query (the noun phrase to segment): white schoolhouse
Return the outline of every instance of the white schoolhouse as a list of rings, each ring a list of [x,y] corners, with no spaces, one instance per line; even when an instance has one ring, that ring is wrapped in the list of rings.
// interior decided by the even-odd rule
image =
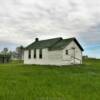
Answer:
[[[56,38],[44,40],[39,40],[37,37],[35,41],[36,42],[34,42],[26,47],[24,51],[24,64],[32,64],[47,65],[67,65],[78,64],[82,64],[82,55],[83,49],[79,42],[78,42],[76,38],[70,38],[66,39],[60,38]]]

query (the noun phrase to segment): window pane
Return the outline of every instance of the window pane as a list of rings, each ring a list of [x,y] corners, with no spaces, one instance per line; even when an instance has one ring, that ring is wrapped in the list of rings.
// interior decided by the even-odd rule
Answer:
[[[36,58],[36,49],[34,49],[34,58]]]
[[[42,49],[40,49],[39,54],[39,58],[42,59]]]
[[[66,50],[66,55],[68,55],[68,50]]]
[[[29,50],[29,55],[28,56],[30,60],[31,57],[31,50]]]

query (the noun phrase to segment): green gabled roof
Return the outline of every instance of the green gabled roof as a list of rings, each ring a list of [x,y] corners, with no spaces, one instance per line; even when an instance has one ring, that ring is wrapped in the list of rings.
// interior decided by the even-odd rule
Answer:
[[[57,45],[53,45],[50,49],[51,50],[62,49],[68,45],[73,39],[74,38],[69,38],[71,39],[64,39],[57,43],[55,44]]]
[[[45,48],[49,48],[53,46],[55,44],[62,40],[62,38],[55,38],[46,40],[37,41],[33,42],[33,43],[26,47],[26,49],[34,49],[37,48],[35,49]]]
[[[77,38],[67,38],[69,39],[64,39],[59,42],[55,45],[50,48],[50,50],[55,50],[59,49],[57,50],[65,48],[71,41],[75,41],[76,43],[83,52],[84,50],[77,40],[75,39]]]
[[[46,40],[36,41],[31,44],[24,49],[34,49],[47,48],[50,50],[57,50],[65,48],[71,41],[75,41],[76,43],[83,52],[83,49],[81,45],[79,43],[75,38],[63,39],[61,37],[59,38],[55,38]]]

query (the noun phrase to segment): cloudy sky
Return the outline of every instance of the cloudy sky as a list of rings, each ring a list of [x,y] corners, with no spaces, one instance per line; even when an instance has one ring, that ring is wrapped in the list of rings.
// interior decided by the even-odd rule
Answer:
[[[23,45],[25,46],[32,42],[33,42],[35,37],[39,37],[41,39],[45,39],[55,37],[64,37],[62,38],[76,37],[80,42],[85,50],[84,54],[87,54],[92,57],[100,57],[100,0],[0,0],[0,49],[2,49],[4,47],[9,47],[10,49],[14,49],[15,47],[19,45]]]

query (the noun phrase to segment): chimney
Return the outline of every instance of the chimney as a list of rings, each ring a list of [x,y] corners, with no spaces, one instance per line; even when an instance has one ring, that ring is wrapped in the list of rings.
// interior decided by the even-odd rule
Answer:
[[[39,38],[35,38],[35,42],[38,42],[39,40]]]

